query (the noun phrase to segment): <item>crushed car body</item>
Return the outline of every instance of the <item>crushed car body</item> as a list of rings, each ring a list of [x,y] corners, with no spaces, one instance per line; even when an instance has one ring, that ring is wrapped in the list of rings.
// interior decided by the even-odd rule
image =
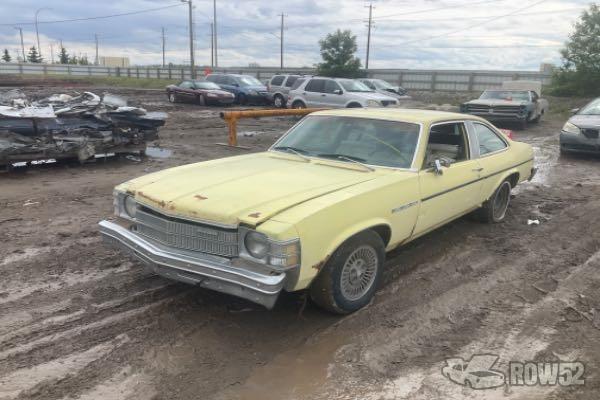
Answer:
[[[59,94],[31,102],[20,91],[12,90],[0,95],[0,166],[9,166],[14,163],[48,159],[77,159],[82,162],[98,154],[135,152],[144,150],[146,142],[157,138],[158,129],[165,124],[167,114],[162,112],[147,112],[144,108],[128,106],[126,99],[106,93],[101,97],[91,92],[85,92],[77,95]]]

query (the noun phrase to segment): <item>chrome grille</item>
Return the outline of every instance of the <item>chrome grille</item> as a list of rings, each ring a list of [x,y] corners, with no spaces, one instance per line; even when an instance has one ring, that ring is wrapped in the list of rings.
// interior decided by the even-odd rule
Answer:
[[[141,207],[136,213],[136,223],[137,233],[159,242],[165,245],[182,249],[229,257],[236,257],[238,254],[238,232],[234,230],[172,218]]]
[[[467,104],[467,112],[480,113],[508,114],[520,113],[520,106],[493,106],[474,104]]]

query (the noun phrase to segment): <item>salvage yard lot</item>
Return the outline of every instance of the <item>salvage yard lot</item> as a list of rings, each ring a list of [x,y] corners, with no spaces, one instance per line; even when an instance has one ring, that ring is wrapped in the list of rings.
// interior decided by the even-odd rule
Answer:
[[[533,182],[523,184],[516,192],[504,224],[483,225],[464,217],[387,256],[385,282],[371,306],[347,317],[329,315],[304,301],[302,294],[284,294],[273,312],[232,297],[169,281],[151,274],[101,244],[96,222],[112,214],[112,189],[117,183],[171,166],[267,149],[296,120],[282,117],[239,122],[239,144],[252,150],[233,149],[215,145],[226,140],[226,125],[218,116],[219,108],[167,103],[164,92],[121,89],[112,92],[137,101],[148,110],[169,112],[169,119],[153,146],[172,151],[166,158],[100,160],[81,166],[50,164],[19,168],[0,177],[0,399],[100,399],[337,399],[530,398],[596,399],[600,388],[600,313],[600,278],[597,272],[600,262],[600,159],[587,157],[558,157],[558,134],[570,108],[583,105],[586,101],[551,99],[550,114],[539,124],[515,133],[516,138],[534,145],[539,172]],[[446,357],[468,357],[479,352],[499,354],[499,369],[506,370],[508,361],[580,360],[586,363],[586,386],[576,387],[537,386],[501,388],[477,393],[449,381],[439,373]],[[458,103],[468,96],[418,95],[425,102]],[[38,96],[61,92],[63,88],[27,88],[26,93]],[[527,219],[538,219],[541,225],[527,225]]]

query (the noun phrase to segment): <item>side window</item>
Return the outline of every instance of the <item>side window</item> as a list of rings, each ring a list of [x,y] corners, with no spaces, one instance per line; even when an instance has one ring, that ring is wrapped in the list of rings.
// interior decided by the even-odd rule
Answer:
[[[294,90],[298,88],[301,84],[302,85],[305,80],[306,79],[297,79],[294,83],[290,90]]]
[[[484,155],[490,153],[501,150],[507,147],[507,145],[496,133],[486,126],[482,124],[478,123],[473,123],[474,127],[477,138],[479,143],[480,155]]]
[[[288,77],[285,83],[285,87],[292,87],[293,84],[298,80],[298,76],[288,76]]]
[[[469,150],[466,130],[463,122],[453,122],[434,125],[430,128],[429,137],[426,152],[425,163],[424,168],[427,168],[435,159],[446,159],[453,163],[464,161],[469,159]]]
[[[278,76],[274,76],[271,80],[271,85],[276,86],[281,86],[285,78],[285,76],[280,75]]]
[[[328,80],[325,82],[324,91],[325,93],[329,93],[333,94],[336,90],[341,90],[341,88],[338,83],[332,80]]]
[[[308,83],[305,88],[306,91],[313,92],[324,92],[325,80],[321,79],[311,79]]]
[[[188,81],[183,81],[179,86],[179,87],[188,89],[193,87],[193,86],[192,82]]]
[[[214,82],[218,82],[218,80],[219,76],[217,75],[210,75],[205,78],[207,81]]]
[[[363,83],[368,87],[373,90],[375,90],[376,89],[374,85],[371,81],[366,80],[364,81],[360,81]]]

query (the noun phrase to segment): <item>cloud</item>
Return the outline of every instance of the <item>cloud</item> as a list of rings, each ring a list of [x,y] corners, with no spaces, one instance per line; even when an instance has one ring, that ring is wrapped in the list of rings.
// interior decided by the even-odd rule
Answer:
[[[472,69],[538,69],[541,62],[559,62],[559,48],[567,38],[574,22],[587,5],[587,1],[571,0],[549,0],[514,15],[507,15],[537,1],[505,0],[419,0],[409,3],[390,0],[374,0],[374,21],[370,62],[370,68],[449,68]],[[187,5],[174,0],[104,0],[100,2],[77,0],[3,0],[0,9],[0,47],[7,48],[14,54],[20,51],[19,35],[13,24],[23,27],[26,50],[37,42],[33,22],[36,9],[45,8],[39,12],[41,52],[49,61],[51,44],[56,57],[60,40],[71,54],[85,55],[93,61],[95,51],[94,34],[99,36],[99,52],[101,56],[128,56],[133,64],[145,65],[161,63],[161,27],[166,29],[166,60],[175,64],[189,63]],[[364,0],[289,0],[280,3],[264,0],[217,0],[219,62],[220,66],[244,66],[254,62],[264,66],[279,66],[280,13],[285,13],[284,49],[286,66],[311,66],[320,61],[318,41],[328,33],[338,29],[351,29],[357,37],[360,58],[364,60],[366,51],[366,20],[368,13]],[[212,0],[194,0],[194,16],[196,64],[210,64],[210,25],[213,13]],[[50,21],[124,13],[172,5],[173,7],[151,12],[105,19],[74,22],[44,23]]]

